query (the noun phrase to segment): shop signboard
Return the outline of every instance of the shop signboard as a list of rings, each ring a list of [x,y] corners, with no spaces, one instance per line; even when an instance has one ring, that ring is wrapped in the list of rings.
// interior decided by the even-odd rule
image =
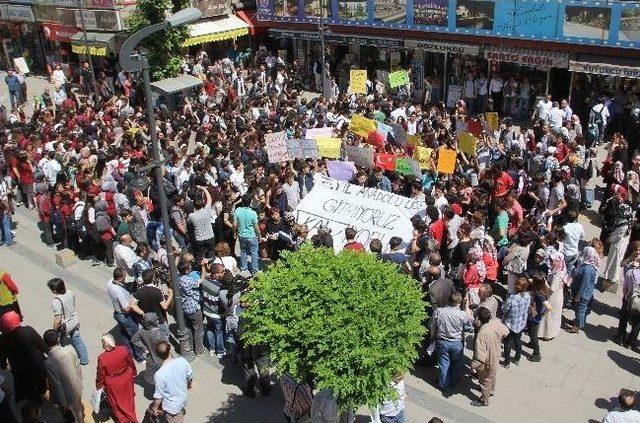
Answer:
[[[599,63],[592,63],[572,61],[569,64],[569,70],[573,72],[577,72],[593,74],[597,74],[611,76],[640,79],[640,67],[633,67]]]
[[[485,50],[485,57],[488,61],[505,62],[517,63],[524,66],[543,68],[567,68],[569,63],[568,54],[551,53],[534,51],[524,51],[498,48],[496,49],[489,49]]]
[[[322,12],[326,24],[344,24],[369,27],[418,30],[440,33],[489,36],[621,47],[640,48],[640,1],[564,0],[392,0],[327,0],[327,9]],[[320,15],[320,0],[258,0],[258,19],[288,22],[317,22]],[[439,49],[443,46],[433,45]]]
[[[87,30],[91,30],[114,31],[118,31],[122,29],[120,25],[120,20],[118,17],[118,12],[113,10],[83,10],[84,24]],[[76,26],[82,26],[82,22],[79,10],[74,10],[75,16],[75,22]]]
[[[448,43],[425,40],[416,40],[406,39],[404,42],[404,47],[408,49],[421,49],[429,52],[440,53],[451,53],[472,55],[475,56],[479,54],[479,46]]]
[[[230,0],[192,0],[192,6],[199,9],[202,13],[202,18],[208,18],[215,17],[228,14],[231,9]]]
[[[66,42],[71,42],[73,36],[77,33],[81,31],[79,27],[67,26],[56,24],[48,23],[42,25],[44,34],[46,38],[53,41]]]
[[[3,19],[11,21],[22,22],[34,22],[35,20],[34,14],[31,6],[17,5],[8,4],[3,12]]]

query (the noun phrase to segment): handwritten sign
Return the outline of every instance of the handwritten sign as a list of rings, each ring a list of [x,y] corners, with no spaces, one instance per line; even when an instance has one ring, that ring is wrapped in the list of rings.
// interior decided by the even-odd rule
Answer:
[[[267,153],[269,163],[277,163],[287,161],[292,159],[289,155],[286,140],[286,131],[281,131],[281,132],[265,134],[265,146]]]
[[[421,146],[416,146],[414,152],[414,157],[419,163],[421,169],[426,169],[431,170],[433,166],[432,159],[432,155],[433,149]]]
[[[367,247],[370,241],[375,238],[380,239],[383,245],[388,245],[389,239],[393,236],[398,236],[408,243],[412,238],[412,230],[411,217],[424,211],[426,203],[422,200],[409,198],[374,188],[359,186],[320,175],[315,178],[314,188],[301,200],[294,213],[297,224],[307,224],[311,235],[315,234],[319,226],[328,226],[331,230],[334,240],[334,248],[336,252],[341,251],[345,243],[344,231],[348,226],[356,229],[356,240]]]
[[[316,141],[312,139],[301,139],[300,142],[302,149],[302,155],[301,159],[318,159],[318,149]]]
[[[367,92],[366,86],[367,76],[367,70],[361,70],[351,69],[350,72],[350,92],[358,94],[366,94]]]
[[[340,157],[340,152],[342,140],[339,138],[321,138],[316,140],[317,147],[319,156],[323,157],[336,159]]]
[[[389,85],[392,89],[400,86],[409,84],[409,78],[408,74],[406,70],[400,70],[393,72],[389,73]]]
[[[393,134],[393,127],[382,122],[376,121],[375,122],[377,126],[377,132],[384,134],[386,140],[388,134]]]
[[[359,114],[354,114],[351,118],[349,129],[354,133],[363,137],[367,137],[369,133],[376,130],[376,123],[371,119],[366,118]]]
[[[408,141],[407,137],[407,133],[401,124],[397,123],[394,123],[391,125],[393,129],[393,138],[395,142],[393,143],[395,144],[402,147],[406,146]]]
[[[308,128],[306,131],[305,138],[307,139],[328,138],[332,137],[333,133],[333,128],[331,127],[325,127],[321,128]]]
[[[338,180],[343,181],[350,181],[353,177],[356,171],[355,166],[353,162],[346,162],[338,160],[332,160],[327,162],[327,167],[329,176]]]
[[[374,150],[371,148],[355,146],[345,146],[345,151],[347,156],[349,160],[355,163],[356,165],[361,166],[368,168],[372,168],[374,165]]]
[[[497,131],[499,128],[499,120],[498,113],[496,112],[486,112],[485,115],[485,119],[489,126],[493,131]]]
[[[396,157],[395,169],[398,174],[405,175],[410,175],[414,173],[413,169],[410,162],[409,161],[410,159],[406,157]]]
[[[186,155],[190,155],[194,154],[196,145],[196,141],[197,133],[196,131],[191,131],[188,141]]]
[[[461,131],[463,132],[458,133],[458,147],[461,151],[470,156],[476,156],[477,139],[473,135],[468,132]]]
[[[457,155],[456,151],[444,148],[439,150],[438,154],[437,171],[443,173],[449,174],[453,174],[455,170],[456,161]]]

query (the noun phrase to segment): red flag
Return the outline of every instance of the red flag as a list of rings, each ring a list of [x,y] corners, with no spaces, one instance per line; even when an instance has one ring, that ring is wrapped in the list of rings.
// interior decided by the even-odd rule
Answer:
[[[478,138],[482,136],[483,129],[481,124],[479,120],[475,119],[471,119],[467,121],[467,126],[468,132]]]
[[[380,133],[375,131],[373,131],[368,134],[367,141],[367,143],[372,145],[378,149],[383,149],[386,139],[386,135]]]
[[[375,165],[383,170],[394,171],[396,167],[396,155],[387,153],[380,153],[375,155]]]

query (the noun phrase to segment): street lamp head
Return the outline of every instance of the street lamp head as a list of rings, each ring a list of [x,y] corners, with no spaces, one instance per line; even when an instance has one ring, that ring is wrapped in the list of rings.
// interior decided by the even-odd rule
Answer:
[[[202,12],[198,8],[190,7],[181,10],[168,17],[166,20],[171,27],[175,27],[192,22],[197,21],[202,16]]]

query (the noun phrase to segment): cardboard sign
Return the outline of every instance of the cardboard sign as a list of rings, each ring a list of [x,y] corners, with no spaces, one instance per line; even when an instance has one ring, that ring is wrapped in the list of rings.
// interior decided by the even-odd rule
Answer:
[[[358,114],[354,114],[351,118],[349,129],[354,133],[363,137],[367,137],[369,133],[376,130],[376,123],[371,119],[366,118],[363,116]]]
[[[310,128],[306,130],[305,137],[307,139],[312,139],[314,140],[320,138],[329,138],[333,136],[333,128],[331,127],[325,127],[321,128]]]
[[[346,162],[338,160],[327,161],[327,167],[329,176],[335,179],[342,181],[350,181],[353,177],[356,172],[355,166],[353,162]]]
[[[292,159],[289,155],[286,140],[286,131],[281,131],[281,132],[265,134],[265,146],[267,153],[269,163],[277,163],[287,161]]]
[[[422,144],[422,138],[421,136],[416,134],[417,135],[408,135],[407,138],[408,145],[415,147],[423,145]]]
[[[457,155],[457,151],[443,148],[439,150],[438,155],[437,171],[443,173],[449,174],[453,174],[455,170],[456,161]]]
[[[375,188],[363,187],[319,175],[315,179],[314,188],[299,202],[294,214],[297,223],[307,225],[310,230],[310,236],[314,235],[320,225],[328,226],[331,230],[334,241],[334,251],[341,251],[345,243],[344,230],[348,227],[353,227],[357,230],[356,240],[367,247],[371,239],[378,238],[386,247],[391,236],[398,236],[408,243],[412,238],[412,225],[410,220],[412,216],[423,212],[426,206],[424,201],[401,196]]]
[[[393,129],[393,138],[395,142],[393,143],[395,144],[402,147],[406,146],[408,141],[407,134],[407,133],[400,123],[395,123],[391,124],[391,125]]]
[[[291,159],[298,159],[302,158],[303,153],[302,152],[302,146],[300,142],[302,140],[298,139],[287,139],[286,141],[287,151],[288,149],[288,154]]]
[[[468,132],[475,136],[477,138],[482,136],[482,132],[483,130],[482,125],[479,120],[475,119],[470,119],[467,123]]]
[[[197,133],[196,131],[191,131],[188,141],[186,155],[190,155],[194,154],[196,145],[196,141]]]
[[[14,67],[20,71],[18,72],[25,74],[25,75],[30,73],[30,70],[26,61],[24,57],[16,57],[18,58],[13,58]]]
[[[389,73],[389,84],[391,88],[395,88],[400,86],[409,84],[409,78],[408,74],[406,70],[401,70]]]
[[[318,159],[318,149],[316,141],[312,139],[301,139],[300,142],[302,149],[302,155],[301,159]]]
[[[372,168],[374,165],[374,150],[371,148],[355,146],[345,146],[345,151],[347,156],[349,160],[355,163],[356,165],[368,168]]]
[[[321,157],[331,158],[336,159],[340,157],[340,153],[342,140],[339,138],[321,138],[316,140],[318,155]]]
[[[414,173],[413,169],[409,161],[408,162],[409,158],[405,157],[397,157],[396,160],[395,164],[396,168],[395,170],[398,174],[405,175],[409,175]]]
[[[499,117],[497,112],[486,112],[485,115],[485,119],[488,124],[492,130],[497,131],[499,128]]]
[[[458,147],[461,151],[470,156],[476,156],[477,140],[472,134],[463,131],[458,134]]]
[[[367,90],[366,88],[367,74],[367,70],[359,70],[351,69],[350,72],[350,84],[349,88],[352,93],[361,94],[366,94]]]
[[[390,133],[393,134],[393,127],[382,122],[376,121],[375,122],[377,126],[377,132],[384,134],[386,141],[386,138]]]
[[[414,152],[414,158],[419,162],[420,169],[424,169],[431,170],[432,168],[432,159],[431,157],[433,150],[432,148],[428,148],[421,146],[416,146]]]

